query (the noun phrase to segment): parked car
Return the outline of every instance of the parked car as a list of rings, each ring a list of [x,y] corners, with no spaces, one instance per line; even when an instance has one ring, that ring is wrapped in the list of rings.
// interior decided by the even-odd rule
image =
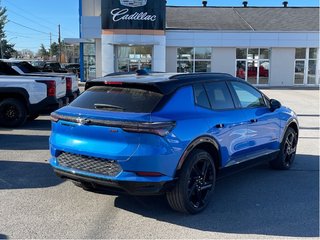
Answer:
[[[271,99],[246,82],[227,74],[214,73],[200,74],[164,74],[107,76],[86,83],[86,91],[69,106],[62,108],[51,114],[52,130],[50,141],[51,158],[50,163],[58,176],[75,181],[78,185],[86,189],[94,189],[102,186],[110,190],[121,190],[133,195],[149,195],[165,193],[170,206],[177,211],[192,213],[198,213],[208,205],[214,189],[217,175],[223,172],[243,165],[256,164],[266,159],[274,169],[288,169],[292,166],[295,156],[298,139],[298,122],[296,114],[288,108],[282,106],[277,100]]]
[[[80,95],[80,91],[79,89],[77,76],[73,74],[67,73],[43,72],[39,72],[39,70],[26,61],[16,60],[1,60],[10,66],[17,72],[21,75],[45,76],[59,77],[63,77],[65,79],[66,83],[66,96],[68,99],[68,103],[71,102]]]
[[[35,76],[27,76],[21,75],[5,63],[0,61],[0,126],[5,127],[18,127],[24,124],[27,119],[33,120],[38,117],[40,113],[49,113],[66,104],[67,103],[66,92],[66,83],[65,79],[61,77]]]
[[[70,73],[76,74],[79,79],[80,75],[80,64],[76,63],[69,63],[71,64],[67,64],[63,67]]]

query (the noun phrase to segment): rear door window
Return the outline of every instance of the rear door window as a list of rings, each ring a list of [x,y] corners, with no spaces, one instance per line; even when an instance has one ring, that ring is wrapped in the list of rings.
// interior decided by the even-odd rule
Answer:
[[[118,87],[102,86],[98,86],[90,88],[86,91],[69,105],[76,107],[89,109],[93,109],[105,111],[129,112],[140,113],[149,113],[153,111],[160,101],[164,95],[154,92],[141,89],[127,88]]]
[[[224,81],[220,81],[222,82],[218,82],[206,83],[205,86],[209,99],[212,108],[216,110],[230,109],[234,109],[235,108],[231,94],[228,87]]]

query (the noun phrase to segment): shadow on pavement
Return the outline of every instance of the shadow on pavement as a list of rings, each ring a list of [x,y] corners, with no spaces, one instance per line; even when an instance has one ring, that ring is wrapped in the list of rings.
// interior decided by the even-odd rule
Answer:
[[[5,131],[22,130],[27,130],[44,131],[50,131],[51,129],[51,121],[46,119],[38,119],[31,121],[27,121],[23,126],[15,128],[6,128],[0,127],[0,131]]]
[[[33,150],[48,150],[49,148],[49,136],[29,135],[22,135],[4,134],[0,134],[0,150],[28,150],[32,151]]]
[[[42,131],[47,131],[51,130],[51,121],[46,119],[35,119],[37,120],[29,121],[25,124],[25,125],[18,129],[29,130],[35,130],[39,131],[44,130]]]
[[[0,161],[0,190],[7,189],[18,189],[41,188],[45,188],[54,186],[58,185],[63,182],[62,180],[55,175],[51,167],[48,163],[25,162],[15,161]]]
[[[269,169],[268,165],[261,165],[222,179],[218,181],[212,201],[205,211],[197,215],[189,215],[173,212],[168,205],[164,196],[148,197],[118,196],[115,200],[115,206],[122,209],[150,218],[194,229],[205,231],[238,234],[253,234],[273,236],[300,237],[319,237],[319,157],[308,155],[297,155],[295,164],[291,170],[287,171],[278,171]]]

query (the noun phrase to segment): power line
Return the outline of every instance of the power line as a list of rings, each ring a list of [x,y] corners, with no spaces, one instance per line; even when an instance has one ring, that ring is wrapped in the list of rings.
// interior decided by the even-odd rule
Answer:
[[[6,33],[10,33],[8,34],[15,37],[26,38],[31,39],[44,40],[48,40],[49,38],[50,37],[46,38],[40,38],[34,35],[32,36],[33,35],[28,35],[28,33],[21,33],[8,30],[5,30]]]
[[[40,19],[41,20],[50,24],[50,25],[54,25],[57,26],[58,24],[47,20],[47,19],[37,16],[34,15],[34,12],[29,12],[31,11],[26,10],[15,4],[11,1],[7,0],[4,0],[6,3],[10,5],[16,7],[14,8],[19,9],[25,13],[25,12],[28,13],[36,18]],[[71,29],[63,27],[60,28],[71,31],[74,31],[74,29],[71,30]]]
[[[9,20],[7,21],[17,25],[28,29],[36,32],[48,35],[51,33],[41,31],[30,27],[24,25],[16,22],[12,20]],[[57,36],[59,35],[54,35]]]
[[[49,29],[51,28],[49,27],[44,25],[30,18],[16,12],[11,10],[12,9],[7,9],[10,14],[10,12],[25,19],[29,20],[29,21],[34,23],[46,29],[50,28]]]

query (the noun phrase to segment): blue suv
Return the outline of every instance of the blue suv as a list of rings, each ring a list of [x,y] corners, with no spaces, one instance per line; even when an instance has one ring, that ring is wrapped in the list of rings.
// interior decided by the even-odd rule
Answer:
[[[154,73],[149,75],[116,75],[94,80],[86,83],[86,91],[71,104],[51,114],[52,126],[52,133],[50,138],[51,164],[58,176],[72,180],[83,188],[92,190],[102,187],[115,191],[121,191],[136,195],[151,195],[165,193],[170,206],[177,211],[192,213],[198,213],[208,205],[215,186],[216,176],[225,170],[243,165],[256,164],[262,160],[267,160],[274,169],[289,169],[294,160],[298,138],[298,123],[296,114],[291,110],[283,106],[276,100],[270,99],[248,83],[227,74],[214,73],[182,74],[175,75]]]

